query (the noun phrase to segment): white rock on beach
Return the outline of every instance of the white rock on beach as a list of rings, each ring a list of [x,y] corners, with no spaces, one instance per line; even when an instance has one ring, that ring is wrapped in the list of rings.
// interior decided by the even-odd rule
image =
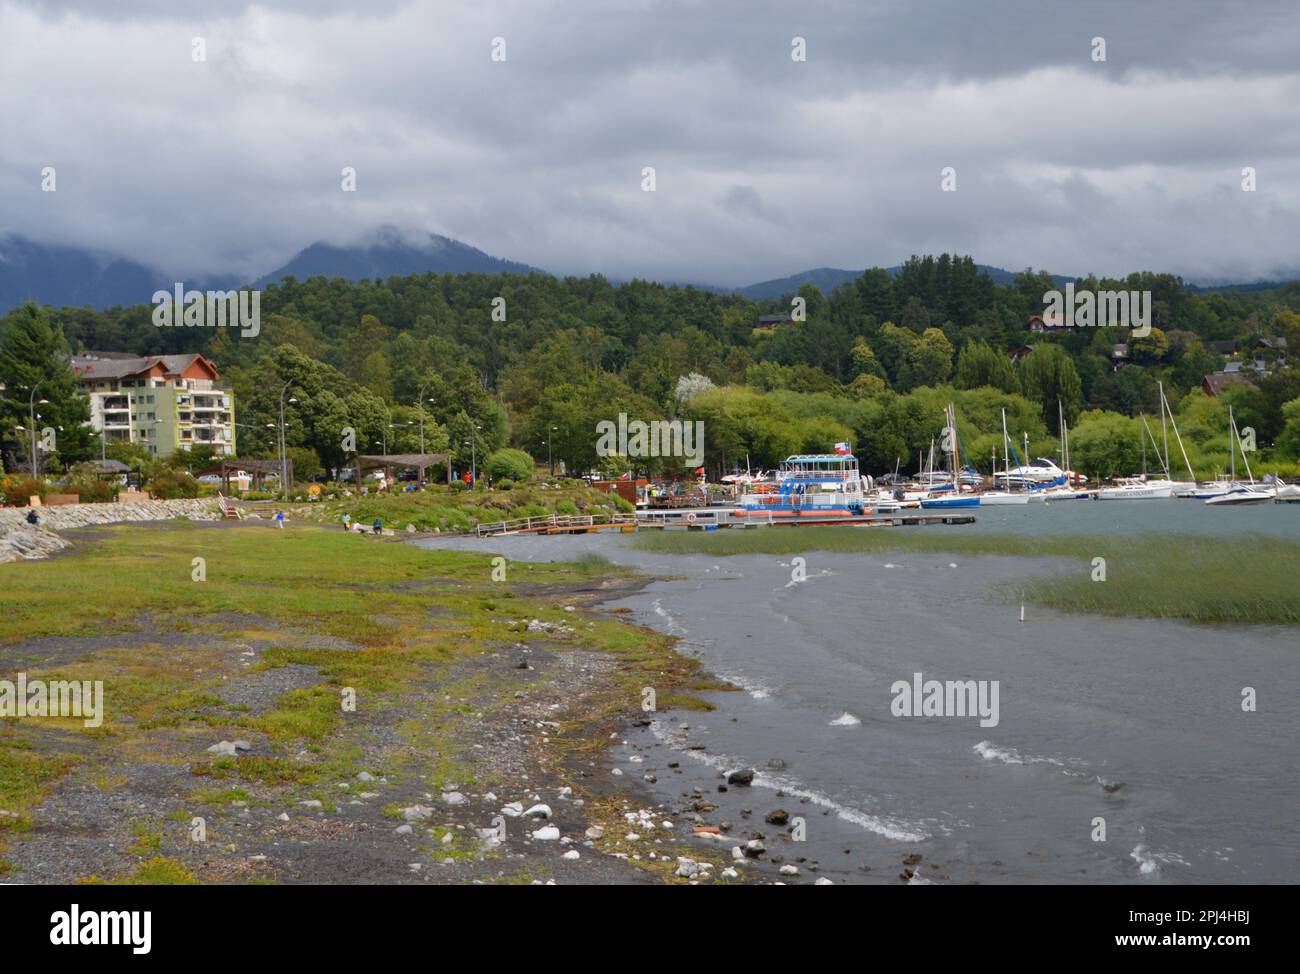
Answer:
[[[539,803],[532,806],[524,813],[526,817],[549,819],[552,817],[552,810],[549,805],[543,803]]]
[[[554,826],[546,826],[531,833],[532,837],[537,840],[544,841],[554,841],[560,839],[560,832],[558,828]]]

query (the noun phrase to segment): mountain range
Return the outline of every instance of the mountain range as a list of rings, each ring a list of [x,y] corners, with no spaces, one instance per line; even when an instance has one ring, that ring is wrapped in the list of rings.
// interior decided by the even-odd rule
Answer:
[[[124,257],[73,246],[44,244],[14,235],[0,236],[0,314],[29,299],[53,306],[89,306],[99,310],[116,305],[144,304],[155,291],[173,287],[173,276]],[[455,239],[433,234],[414,241],[385,226],[363,242],[347,247],[317,241],[304,249],[284,265],[252,282],[258,289],[291,276],[301,280],[320,275],[354,281],[428,273],[548,273],[528,265],[495,257]],[[796,292],[803,283],[813,284],[825,293],[862,275],[863,271],[823,267],[738,288],[694,284],[719,292],[734,291],[754,301],[775,299]],[[231,275],[211,275],[200,281],[186,280],[187,286],[202,289],[232,289],[246,284]],[[1011,283],[1016,273],[1002,268],[978,264],[997,284]],[[1263,282],[1201,289],[1259,289],[1277,285]],[[1060,287],[1076,278],[1052,275]]]

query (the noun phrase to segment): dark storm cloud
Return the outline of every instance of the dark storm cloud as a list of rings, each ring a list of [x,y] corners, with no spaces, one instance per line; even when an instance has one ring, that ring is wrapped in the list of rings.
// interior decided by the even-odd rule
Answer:
[[[959,250],[988,263],[1102,273],[1154,267],[1209,280],[1296,272],[1292,237],[1300,202],[1300,73],[1293,54],[1300,18],[1294,3],[885,3],[561,2],[413,3],[0,1],[0,231],[111,250],[179,273],[268,270],[314,239],[348,242],[385,225],[445,233],[497,254],[557,271],[745,283],[819,265],[891,264],[913,252]],[[43,166],[57,167],[58,193],[38,191]],[[343,166],[357,168],[358,193],[339,191]],[[1258,171],[1259,192],[1240,191],[1244,166]],[[957,193],[939,191],[944,166],[957,170]],[[191,60],[193,37],[205,38],[207,62]],[[643,168],[656,170],[656,192],[641,192]],[[795,36],[806,40],[807,62],[790,59]],[[1089,57],[1097,36],[1106,39],[1106,62]],[[489,57],[496,37],[506,40],[506,62]]]

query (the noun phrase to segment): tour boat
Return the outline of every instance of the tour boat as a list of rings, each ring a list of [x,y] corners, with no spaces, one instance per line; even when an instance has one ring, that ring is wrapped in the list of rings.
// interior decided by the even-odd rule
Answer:
[[[739,516],[769,519],[822,518],[851,517],[871,513],[872,509],[867,497],[864,478],[860,475],[857,459],[850,453],[791,455],[780,466],[773,484],[754,484],[739,500]]]

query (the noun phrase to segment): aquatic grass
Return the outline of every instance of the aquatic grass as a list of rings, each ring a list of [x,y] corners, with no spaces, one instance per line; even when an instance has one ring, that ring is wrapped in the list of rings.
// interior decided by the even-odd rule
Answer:
[[[1259,535],[1223,539],[1150,533],[1137,536],[1096,538],[1076,535],[1025,536],[1008,534],[964,532],[947,526],[904,528],[824,527],[729,530],[710,532],[658,532],[636,536],[636,547],[664,554],[702,554],[717,557],[748,554],[791,555],[816,551],[854,554],[939,553],[954,555],[1070,559],[1078,563],[1007,586],[1002,592],[1062,611],[1116,616],[1173,619],[1202,623],[1300,625],[1300,607],[1296,579],[1300,577],[1300,542]],[[1094,581],[1094,562],[1098,558],[1105,559],[1105,581]]]

